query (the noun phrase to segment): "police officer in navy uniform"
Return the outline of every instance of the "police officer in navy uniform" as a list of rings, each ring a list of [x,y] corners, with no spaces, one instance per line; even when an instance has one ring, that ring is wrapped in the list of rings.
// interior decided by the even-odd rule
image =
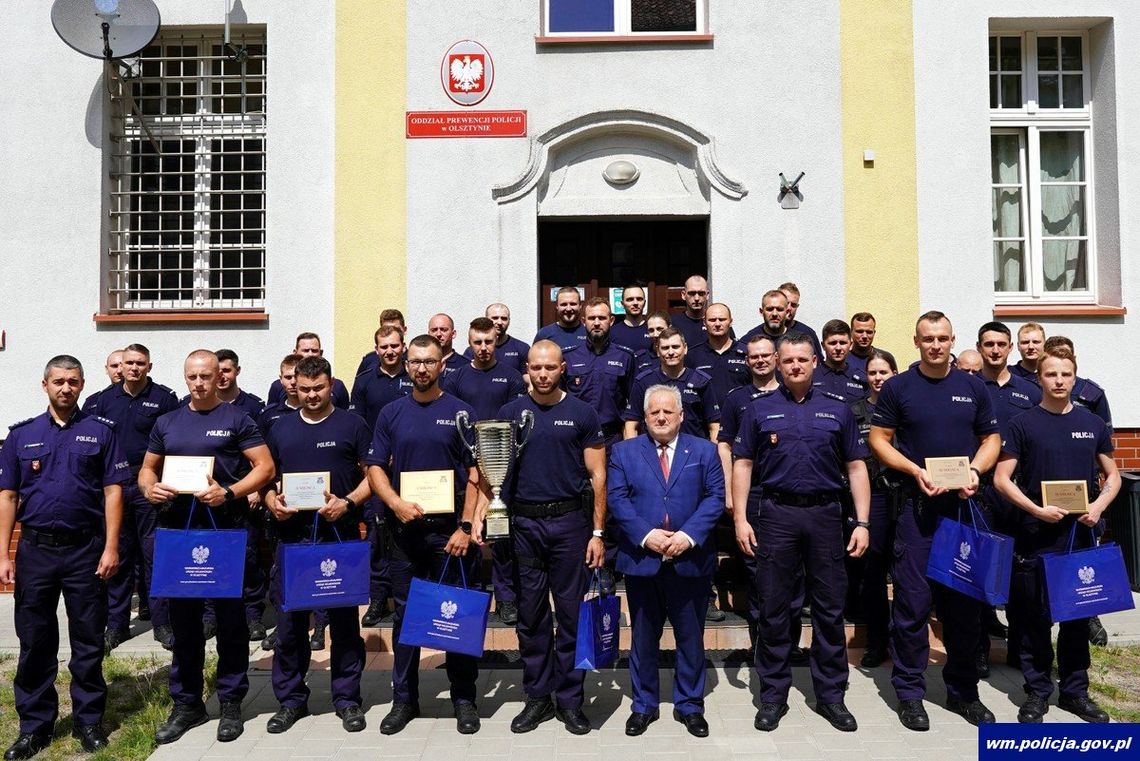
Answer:
[[[756,524],[750,523],[743,511],[735,514],[737,537],[746,554],[756,553],[761,602],[756,668],[761,681],[761,705],[755,720],[756,729],[772,732],[788,709],[787,698],[791,683],[789,609],[795,590],[794,578],[803,570],[811,600],[812,627],[811,667],[818,712],[840,731],[854,731],[858,724],[843,702],[848,674],[846,639],[843,615],[846,581],[842,558],[844,550],[841,493],[849,482],[858,521],[845,551],[858,558],[868,546],[870,488],[863,459],[868,453],[859,441],[858,429],[850,409],[841,399],[812,387],[812,376],[816,361],[809,337],[792,332],[778,344],[778,362],[784,384],[779,391],[756,400],[748,408],[733,447],[734,504],[746,504],[754,466],[759,469],[762,493]]]
[[[318,539],[358,538],[360,515],[358,507],[371,494],[362,464],[371,443],[372,431],[359,417],[332,405],[332,371],[328,361],[321,357],[306,357],[295,367],[298,395],[304,404],[299,413],[280,419],[267,438],[278,476],[294,472],[328,472],[331,478],[324,506],[317,511],[318,518],[289,506],[277,483],[271,484],[266,494],[266,506],[278,522],[277,529],[283,544],[310,540],[315,519],[318,523]],[[298,719],[308,714],[309,688],[305,681],[311,658],[308,639],[308,611],[284,611],[281,573],[275,573],[271,583],[271,596],[277,606],[278,643],[273,662],[272,685],[281,708],[267,721],[267,732],[275,734],[288,730]],[[337,607],[326,610],[331,633],[330,663],[332,703],[344,729],[352,733],[366,728],[360,688],[365,652],[354,607]]]
[[[357,376],[353,386],[350,410],[363,418],[370,430],[374,429],[380,411],[390,403],[411,393],[413,384],[405,368],[406,349],[403,333],[396,325],[381,325],[375,334],[377,364]],[[376,627],[388,614],[387,601],[393,596],[388,557],[388,537],[383,503],[371,493],[363,505],[365,522],[371,547],[370,586],[370,603],[360,623],[365,627]]]
[[[448,315],[444,313],[438,313],[430,318],[428,325],[428,334],[436,338],[443,350],[443,368],[440,378],[441,380],[454,371],[467,364],[465,358],[454,349],[453,342],[456,335],[454,320]]]
[[[1019,665],[1024,678],[1026,698],[1017,716],[1020,723],[1040,723],[1048,709],[1048,701],[1055,687],[1052,675],[1054,655],[1051,618],[1045,601],[1043,555],[1066,552],[1072,537],[1075,550],[1094,546],[1096,527],[1120,489],[1120,477],[1112,454],[1113,446],[1108,427],[1098,417],[1070,401],[1077,370],[1076,357],[1067,345],[1046,345],[1037,363],[1044,397],[1040,405],[1015,418],[1010,425],[994,482],[1006,500],[1021,511],[1014,531],[1015,559],[1007,609],[1019,637]],[[1089,722],[1109,722],[1109,716],[1088,696],[1090,660],[1086,618],[1060,622],[1056,655],[1060,691],[1058,706]],[[1094,472],[1104,475],[1101,492],[1089,502],[1087,513],[1078,516],[1042,500],[1041,481],[1085,481],[1090,498],[1098,492]]]
[[[566,367],[565,386],[570,393],[591,406],[597,412],[606,440],[607,449],[622,438],[622,415],[629,397],[633,379],[633,351],[611,341],[609,335],[612,319],[609,303],[604,299],[595,297],[586,301],[583,312],[588,341],[567,351],[561,346]]]
[[[994,465],[1000,445],[999,426],[983,381],[950,365],[954,336],[950,320],[941,312],[929,311],[917,320],[914,342],[921,355],[917,367],[889,379],[883,386],[873,414],[869,442],[874,455],[894,473],[890,476],[904,486],[906,496],[896,522],[895,547],[891,574],[894,584],[892,642],[893,671],[892,682],[899,700],[899,717],[904,727],[916,731],[929,730],[929,718],[922,704],[929,653],[928,622],[932,606],[936,603],[947,653],[943,676],[947,689],[947,708],[975,724],[995,722],[994,716],[979,699],[975,657],[980,635],[981,602],[925,578],[935,524],[940,515],[957,519],[961,499],[972,497],[978,490],[980,476]],[[925,468],[926,457],[970,457],[971,485],[954,493],[933,484]]]
[[[526,383],[514,367],[498,360],[497,333],[494,323],[487,317],[473,319],[469,325],[468,342],[473,354],[472,360],[446,377],[441,384],[443,390],[468,403],[475,411],[474,422],[493,419],[504,404],[526,394]],[[514,626],[518,621],[517,592],[515,582],[515,567],[509,542],[496,542],[491,546],[492,578],[497,614],[503,623]]]
[[[895,357],[888,351],[874,345],[877,328],[876,320],[872,313],[863,311],[853,314],[850,321],[852,336],[852,345],[847,360],[855,370],[865,373],[867,362],[874,352],[878,351],[893,362]]]
[[[141,599],[149,589],[153,565],[153,548],[157,517],[154,506],[143,497],[137,486],[137,476],[145,455],[150,433],[158,417],[179,407],[177,397],[171,389],[150,379],[151,362],[149,349],[141,344],[132,344],[124,348],[122,362],[123,380],[91,396],[83,405],[83,412],[116,421],[116,435],[130,465],[132,478],[123,488],[123,510],[122,533],[119,541],[120,563],[119,571],[108,583],[108,610],[105,649],[108,654],[129,637],[130,606],[135,578],[136,561],[142,572],[138,579]],[[165,601],[155,598],[151,606],[154,638],[168,651],[172,646],[172,633]]]
[[[671,318],[668,312],[662,310],[658,310],[649,315],[645,323],[646,335],[649,340],[649,347],[634,352],[633,373],[634,378],[642,372],[659,366],[660,362],[657,352],[657,340],[662,332],[671,326]]]
[[[274,471],[272,457],[255,422],[240,407],[222,402],[218,395],[220,364],[215,353],[202,349],[192,352],[184,362],[184,376],[190,395],[189,404],[160,417],[154,426],[138,480],[140,490],[153,505],[173,504],[160,511],[159,522],[165,528],[184,528],[190,519],[194,528],[214,525],[205,511],[210,509],[218,528],[247,528],[250,520],[248,496],[269,483]],[[168,685],[174,705],[168,720],[158,728],[154,739],[160,744],[174,742],[190,729],[208,721],[203,699],[206,637],[202,624],[206,600],[198,598],[170,598],[168,603],[175,644]],[[241,702],[248,691],[248,625],[241,599],[213,599],[217,623],[217,693],[222,708],[216,739],[228,743],[242,734]],[[214,457],[213,472],[207,487],[194,495],[180,494],[160,480],[165,456]]]
[[[106,582],[116,573],[122,510],[122,485],[131,478],[128,462],[113,432],[114,422],[77,410],[84,382],[82,366],[73,356],[59,355],[47,362],[42,384],[50,402],[46,413],[12,426],[0,455],[0,546],[9,547],[16,520],[22,525],[16,560],[11,560],[7,551],[0,553],[0,584],[15,584],[15,630],[21,645],[13,690],[19,721],[19,738],[5,751],[5,759],[28,759],[50,744],[59,707],[54,683],[58,669],[58,600],[62,591],[68,616],[73,734],[88,753],[106,747],[108,739],[101,725],[107,700],[107,686],[102,673],[104,628],[107,616]]]
[[[114,385],[121,382],[123,378],[122,369],[122,363],[123,349],[117,349],[110,352],[105,362],[104,368],[111,385]]]
[[[746,346],[736,343],[732,336],[732,315],[727,305],[718,302],[709,305],[705,311],[706,338],[701,344],[689,345],[684,364],[709,376],[711,380],[711,388],[716,404],[721,408],[732,389],[749,384],[749,373],[746,358]]]
[[[694,346],[706,340],[705,313],[710,294],[708,282],[703,276],[695,274],[686,279],[684,284],[683,297],[685,301],[685,310],[672,316],[672,327],[680,331],[689,345]]]
[[[657,347],[660,363],[658,367],[644,371],[636,377],[622,417],[624,421],[624,439],[637,437],[639,427],[644,419],[644,398],[646,389],[651,386],[661,384],[674,386],[681,393],[685,415],[682,424],[682,432],[715,441],[719,426],[720,410],[712,388],[712,379],[703,372],[685,366],[687,347],[684,336],[675,328],[668,328],[657,337]]]
[[[788,281],[777,287],[787,297],[787,308],[785,314],[785,326],[788,332],[798,332],[808,336],[818,357],[822,357],[824,353],[818,336],[815,330],[797,319],[797,314],[801,304],[801,295],[798,287],[794,282]]]
[[[1037,368],[1037,363],[1044,348],[1045,336],[1044,327],[1037,323],[1030,322],[1022,325],[1017,331],[1017,344],[1020,356],[1020,360],[1015,364],[1008,366],[1012,374],[1035,384],[1039,383]]]
[[[762,296],[759,311],[762,321],[748,332],[739,340],[738,345],[743,349],[751,338],[758,335],[766,336],[775,342],[788,331],[785,325],[785,320],[787,312],[788,298],[783,292],[777,289],[766,291]]]
[[[822,329],[822,337],[824,354],[821,365],[813,374],[813,387],[841,397],[849,404],[858,399],[867,398],[869,391],[865,373],[856,369],[848,358],[852,343],[850,326],[842,320],[834,319],[827,322]]]
[[[651,349],[652,339],[648,331],[647,319],[645,314],[646,296],[644,287],[639,284],[625,286],[622,291],[621,302],[624,312],[622,319],[616,320],[611,328],[611,340],[632,350],[635,356]]]
[[[397,328],[402,336],[407,335],[407,326],[402,312],[397,309],[383,309],[380,314],[380,329],[391,327]],[[380,363],[380,353],[378,348],[374,351],[369,351],[361,358],[356,371],[357,377],[370,370],[374,370]],[[378,329],[376,336],[380,335]]]
[[[303,332],[297,336],[293,353],[302,357],[316,356],[323,357],[323,351],[319,334],[312,332]],[[350,404],[350,395],[346,386],[340,379],[333,379],[333,402],[336,407],[346,410]],[[279,378],[272,382],[266,397],[266,406],[281,402],[286,395]]]
[[[484,316],[492,322],[496,331],[495,354],[496,360],[517,371],[521,376],[525,376],[527,355],[529,351],[529,345],[509,334],[511,319],[510,309],[503,303],[494,303],[486,307]],[[469,346],[464,352],[463,357],[469,360],[474,358],[475,354],[473,347]]]
[[[413,393],[386,406],[377,420],[370,452],[365,459],[371,488],[386,505],[393,546],[390,566],[395,604],[392,640],[399,643],[412,576],[439,582],[447,555],[458,562],[452,565],[448,582],[457,584],[460,574],[455,564],[463,562],[468,577],[472,576],[474,552],[468,552],[475,527],[479,474],[457,429],[456,416],[460,411],[474,417],[472,406],[439,389],[439,379],[443,369],[443,348],[432,335],[419,335],[409,343],[406,365],[414,384]],[[419,647],[396,644],[394,651],[392,708],[380,725],[382,734],[400,733],[419,713]],[[455,470],[455,514],[425,514],[421,506],[400,497],[401,474],[410,471],[450,470]],[[471,735],[480,729],[476,701],[477,658],[449,651],[445,658],[458,732]]]
[[[604,561],[603,531],[606,517],[606,477],[603,438],[595,410],[559,387],[564,366],[561,350],[551,341],[540,341],[530,349],[528,368],[531,385],[530,393],[507,403],[497,412],[497,419],[521,421],[525,410],[535,417],[530,446],[523,446],[510,476],[512,526],[511,533],[519,582],[519,613],[517,630],[523,663],[523,687],[528,699],[522,711],[512,720],[511,732],[526,733],[556,716],[572,734],[586,734],[592,727],[582,711],[584,671],[573,667],[580,605],[589,584],[589,568],[599,568]],[[553,617],[549,599],[554,601]]]
[[[556,322],[541,327],[534,337],[533,343],[543,340],[553,340],[560,348],[564,354],[574,348],[583,345],[587,342],[587,328],[582,319],[582,310],[581,295],[575,286],[563,286],[556,291],[555,299],[557,318]]]

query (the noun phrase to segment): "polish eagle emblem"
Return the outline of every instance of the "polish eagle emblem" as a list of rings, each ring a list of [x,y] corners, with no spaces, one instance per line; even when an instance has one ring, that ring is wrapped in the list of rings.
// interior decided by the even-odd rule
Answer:
[[[336,572],[337,567],[337,563],[334,559],[328,558],[320,562],[320,569],[323,576],[330,577]]]
[[[461,56],[453,56],[450,63],[451,89],[465,93],[481,90],[483,86],[484,66],[482,56],[465,54]]]
[[[203,545],[200,545],[192,549],[192,559],[195,564],[201,565],[207,562],[210,552],[209,548]]]
[[[458,608],[457,604],[454,601],[446,600],[441,603],[440,612],[443,618],[449,620],[456,615]]]
[[[967,542],[963,542],[960,544],[959,553],[961,560],[966,560],[970,555],[972,550],[971,545]]]
[[[602,616],[602,627],[603,631],[610,631],[612,624],[612,619],[611,614],[607,613]]]
[[[1078,569],[1078,576],[1081,582],[1085,584],[1090,584],[1095,578],[1095,569],[1090,566],[1084,566]]]

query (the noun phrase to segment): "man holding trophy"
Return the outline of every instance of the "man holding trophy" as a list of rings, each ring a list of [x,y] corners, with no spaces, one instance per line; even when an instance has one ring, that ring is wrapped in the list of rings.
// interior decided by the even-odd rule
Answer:
[[[510,473],[511,511],[509,530],[519,573],[519,614],[517,632],[524,665],[523,682],[528,701],[510,726],[513,733],[526,733],[556,716],[572,734],[587,734],[592,727],[582,711],[584,671],[573,668],[579,607],[589,583],[588,568],[600,568],[604,561],[603,531],[606,513],[606,478],[604,441],[598,416],[592,407],[561,389],[560,383],[565,367],[561,350],[553,341],[543,340],[532,346],[527,357],[531,392],[502,406],[497,417],[515,424],[542,440],[541,446],[523,447]],[[495,536],[496,527],[491,507],[486,523],[489,539]],[[480,464],[491,453],[480,436]],[[553,616],[548,600],[551,595],[555,603]]]

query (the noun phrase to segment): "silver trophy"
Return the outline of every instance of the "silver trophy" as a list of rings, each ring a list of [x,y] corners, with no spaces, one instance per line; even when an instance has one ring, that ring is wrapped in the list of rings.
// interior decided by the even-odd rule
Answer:
[[[499,496],[511,466],[533,429],[534,420],[533,411],[523,410],[520,421],[506,420],[485,420],[471,424],[467,412],[460,410],[456,416],[456,424],[464,443],[472,453],[483,476],[491,486],[492,498],[487,510],[484,523],[483,538],[490,540],[509,538],[510,528],[507,504]],[[474,429],[475,445],[470,444],[466,432]]]

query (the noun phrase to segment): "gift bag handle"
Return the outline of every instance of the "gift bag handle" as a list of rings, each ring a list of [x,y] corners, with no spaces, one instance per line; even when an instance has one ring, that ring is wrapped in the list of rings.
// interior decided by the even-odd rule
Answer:
[[[1073,551],[1073,547],[1077,530],[1080,525],[1079,521],[1074,521],[1070,534],[1068,546],[1066,554],[1071,554]],[[1089,527],[1090,532],[1092,535],[1093,546],[1096,547],[1096,532],[1094,527]]]
[[[195,509],[198,505],[198,501],[196,497],[193,496],[186,524],[184,531],[189,531]],[[211,510],[207,509],[207,514],[214,530],[218,528]]]
[[[974,499],[971,498],[967,500],[971,511],[972,522],[974,523],[976,531],[978,521],[980,521],[982,529],[988,532],[990,529],[985,519],[983,512]]]
[[[452,555],[448,552],[438,581],[437,586],[443,584]],[[458,564],[460,571],[460,575],[463,589],[467,589],[468,587],[465,575],[464,565],[461,558]]]
[[[311,544],[317,544],[318,527],[320,522],[320,517],[319,513],[314,513],[313,526],[311,536]],[[335,524],[330,522],[330,525],[333,530],[337,543],[341,543],[343,541]]]

